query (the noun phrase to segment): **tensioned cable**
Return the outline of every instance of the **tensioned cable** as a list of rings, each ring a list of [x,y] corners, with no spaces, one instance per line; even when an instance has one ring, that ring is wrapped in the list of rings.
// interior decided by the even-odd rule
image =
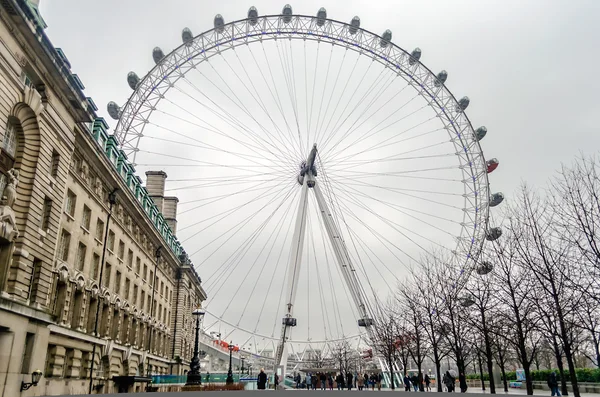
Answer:
[[[223,315],[225,314],[235,299],[243,283],[247,280],[250,273],[254,268],[258,262],[260,256],[266,247],[268,243],[271,239],[276,229],[274,229],[263,246],[260,250],[256,258],[253,262],[244,276],[241,280],[240,284],[234,289],[235,293],[233,295],[231,299],[223,311]],[[291,194],[291,189],[280,203],[272,212],[269,216],[263,223],[260,229],[251,243],[247,245],[246,253],[248,252],[260,234],[265,229],[267,225],[279,210],[284,203]],[[241,262],[245,255],[240,256],[237,264],[231,272],[235,271]],[[256,282],[250,297],[247,302],[250,300],[253,293],[256,287]],[[240,322],[243,315],[243,311],[242,315],[238,321],[237,325],[238,327]],[[280,220],[278,224],[282,221]],[[258,275],[262,274],[262,272]]]
[[[190,256],[191,257],[211,244],[226,233],[232,230],[233,228],[232,226],[232,228],[217,237],[207,244],[198,249],[188,256]],[[276,199],[272,199],[260,209],[252,215],[244,219],[246,225],[246,223],[247,223],[253,218],[268,205],[274,201]],[[214,252],[209,255],[209,256],[205,257],[203,261],[196,265],[197,267],[201,265],[207,261],[214,253]],[[232,235],[222,244],[224,244],[231,239]],[[289,185],[284,187],[281,191],[284,191]]]
[[[274,85],[275,93],[273,91],[267,80],[263,71],[263,67],[260,66],[252,50],[252,46],[248,46],[249,53],[250,53],[259,71],[261,76],[271,95],[275,103],[277,108],[283,119],[288,131],[290,135],[286,135],[282,130],[281,133],[282,137],[286,137],[291,146],[293,150],[295,150],[293,141],[291,140],[291,130],[288,123],[284,113],[283,107],[277,89],[277,85],[271,72],[270,73],[272,81]],[[265,59],[270,72],[269,62],[265,55]],[[294,155],[300,155],[296,151]],[[264,46],[263,51],[264,53]]]
[[[299,145],[298,146],[299,150],[302,151],[302,142],[299,124],[298,119],[298,114],[297,99],[295,89],[295,83],[294,76],[292,76],[293,71],[290,67],[285,49],[285,44],[280,52],[278,41],[275,41],[275,45],[277,49],[279,56],[280,65],[281,65],[285,81],[288,89],[288,93],[292,107],[293,113],[295,118]],[[285,57],[285,66],[283,60]]]
[[[329,57],[326,70],[325,81],[323,85],[323,90],[322,90],[320,102],[318,108],[319,109],[316,121],[315,128],[315,132],[318,132],[319,121],[321,117],[321,115],[323,108],[323,101],[325,97],[325,92],[327,88],[327,85],[329,81],[329,76],[331,65],[332,58],[333,56],[334,46],[332,46],[329,55]],[[316,77],[315,75],[315,79],[316,81]]]
[[[260,145],[259,140],[276,150],[290,161],[292,161],[291,157],[287,156],[287,152],[281,150],[281,148],[276,147],[272,142],[265,139],[251,129],[246,127],[244,123],[228,112],[221,106],[220,109],[231,118],[233,119],[235,125],[225,119],[218,113],[216,112],[213,113],[222,119],[240,132],[245,131],[256,139],[255,142],[264,150],[280,160],[282,160],[277,153],[275,153],[263,145]],[[265,127],[255,119],[246,108],[242,108],[226,94],[221,90],[221,92],[251,118],[254,120],[262,131],[266,132]],[[215,105],[215,106],[219,106],[207,96],[196,86],[186,78],[185,82]],[[179,86],[174,88],[186,95],[197,103],[210,109],[195,97],[184,91]],[[199,72],[200,75],[214,85],[213,81],[202,73]],[[239,100],[236,94],[233,95]],[[221,79],[223,78],[216,72]],[[216,85],[215,88],[219,89]],[[231,90],[228,85],[226,86]]]
[[[215,288],[221,282],[221,286],[217,292],[221,290],[220,289],[228,278],[223,279],[224,275],[229,274],[229,271],[235,262],[240,256],[245,249],[247,250],[270,219],[270,217],[264,221],[257,227],[253,231],[236,250],[234,250],[224,262],[207,278],[206,282],[208,283],[207,290],[209,292]],[[291,192],[291,188],[281,201],[280,207],[290,194]],[[235,265],[236,269],[240,262],[239,260]],[[216,280],[212,282],[212,284],[210,280]],[[217,248],[222,248],[222,245]],[[217,279],[214,279],[215,275]]]
[[[426,240],[435,245],[437,245],[443,248],[447,248],[445,246],[434,241],[410,229],[395,222],[376,213],[372,210],[365,204],[357,198],[352,195],[355,203],[358,207],[363,209],[367,211],[386,224],[391,227],[421,249],[426,252],[425,248],[416,242],[392,225],[394,225],[400,228],[410,232],[417,236],[422,238]],[[440,231],[444,232],[443,229],[436,227],[425,222],[422,222],[431,226]],[[377,202],[379,200],[373,199]],[[409,213],[405,215],[410,216]],[[415,216],[413,219],[417,219]]]
[[[279,136],[281,138],[282,131],[280,129],[274,121],[266,107],[260,96],[260,90],[257,90],[252,80],[248,74],[247,68],[243,66],[236,51],[234,50],[237,60],[251,85],[257,97],[255,97],[254,93],[249,89],[245,83],[239,76],[235,70],[232,67],[229,62],[225,62],[230,68],[239,80],[244,86],[248,92],[267,116],[273,125]],[[283,140],[280,141],[289,153],[293,152],[293,147],[291,151],[285,142],[284,144]]]

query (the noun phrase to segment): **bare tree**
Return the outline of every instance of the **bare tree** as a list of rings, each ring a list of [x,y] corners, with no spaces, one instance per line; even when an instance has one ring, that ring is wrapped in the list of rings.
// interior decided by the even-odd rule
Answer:
[[[553,238],[552,229],[557,217],[547,203],[524,185],[519,195],[517,203],[512,209],[513,220],[510,224],[512,229],[512,235],[519,258],[520,265],[537,281],[537,285],[547,298],[543,302],[549,304],[555,314],[554,318],[558,326],[557,332],[561,339],[564,353],[569,369],[569,373],[574,396],[580,397],[577,380],[569,324],[566,317],[571,305],[577,304],[576,299],[580,299],[581,294],[573,294],[567,282],[572,278],[569,262],[569,245],[563,239]]]
[[[552,183],[553,210],[556,214],[554,226],[560,239],[568,242],[578,254],[573,264],[579,263],[583,271],[579,273],[579,277],[571,280],[580,288],[580,292],[600,302],[600,164],[597,156],[587,157],[581,156],[571,167],[563,166],[559,175]]]
[[[485,356],[485,361],[489,377],[490,393],[495,395],[496,391],[493,376],[493,346],[492,342],[493,326],[492,315],[493,311],[498,304],[498,300],[493,297],[492,283],[490,283],[488,277],[485,278],[481,277],[473,277],[466,288],[472,298],[473,306],[473,314],[470,318],[470,324],[481,337],[483,348],[477,358],[481,360],[481,355]],[[485,386],[482,373],[482,389],[485,390]]]
[[[401,331],[397,319],[395,315],[395,311],[392,304],[388,304],[388,306],[377,311],[374,316],[373,320],[373,324],[370,328],[370,345],[374,352],[383,358],[389,368],[390,376],[390,388],[395,391],[395,386],[394,365],[399,358],[399,353],[397,345]]]
[[[347,340],[342,340],[336,344],[332,347],[331,364],[336,365],[339,369],[340,373],[345,376],[349,372],[352,370],[352,365],[354,360],[353,356],[355,353],[350,344]]]
[[[584,334],[583,347],[580,352],[593,363],[596,367],[600,368],[600,308],[596,301],[583,299],[576,312],[577,318],[577,325]]]
[[[537,349],[539,341],[536,331],[538,318],[536,314],[536,303],[529,298],[535,283],[528,273],[519,266],[519,257],[513,235],[511,224],[518,221],[509,216],[506,222],[508,226],[500,239],[495,240],[492,244],[488,245],[488,258],[495,263],[493,275],[493,281],[498,291],[497,296],[499,300],[507,322],[505,341],[513,346],[517,353],[517,358],[525,371],[527,395],[533,395],[533,385],[531,377],[531,365]],[[502,341],[497,339],[496,344],[499,345]]]
[[[417,367],[420,391],[424,391],[422,366],[426,356],[427,351],[426,347],[426,336],[423,323],[423,319],[424,315],[418,291],[414,286],[409,287],[405,285],[399,288],[398,301],[398,307],[401,312],[398,316],[403,316],[405,320],[405,327],[408,338],[408,352]],[[406,367],[403,372],[406,374]]]

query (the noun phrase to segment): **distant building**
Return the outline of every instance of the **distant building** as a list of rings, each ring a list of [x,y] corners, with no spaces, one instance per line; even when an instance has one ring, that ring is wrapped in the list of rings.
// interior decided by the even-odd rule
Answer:
[[[53,47],[44,31],[45,25],[34,0],[3,0],[0,6],[0,215],[0,396],[80,394],[87,393],[91,366],[94,361],[94,387],[98,392],[139,391],[145,387],[144,383],[125,384],[136,375],[184,373],[192,357],[194,340],[192,311],[206,299],[200,278],[175,236],[177,198],[164,196],[166,173],[148,172],[145,187],[114,138],[107,133],[108,124],[97,116],[94,102],[83,94],[84,87],[62,51]],[[38,385],[28,391],[20,392],[21,381],[30,382],[32,372],[39,368],[44,375]],[[109,221],[109,194],[119,188]],[[94,334],[96,311],[99,304],[98,333]],[[100,278],[105,241],[105,266]]]

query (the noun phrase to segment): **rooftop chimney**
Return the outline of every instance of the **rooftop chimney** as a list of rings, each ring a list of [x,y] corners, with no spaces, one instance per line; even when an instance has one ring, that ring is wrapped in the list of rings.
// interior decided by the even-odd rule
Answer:
[[[164,198],[165,182],[168,175],[163,171],[146,171],[146,188],[148,192],[149,197],[154,201],[158,208],[161,213],[163,212],[163,204]]]
[[[171,229],[174,235],[176,235],[177,227],[177,222],[176,218],[177,214],[177,205],[179,201],[177,197],[164,197],[163,211],[163,215],[165,218],[165,220]]]

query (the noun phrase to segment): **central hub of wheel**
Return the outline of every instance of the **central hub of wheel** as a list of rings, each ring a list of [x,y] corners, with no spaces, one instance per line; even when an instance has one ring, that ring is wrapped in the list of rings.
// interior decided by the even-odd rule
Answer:
[[[314,179],[317,175],[316,162],[317,150],[317,146],[315,142],[307,159],[300,164],[300,171],[298,175],[297,180],[300,185],[303,185],[306,178],[306,183],[310,188],[314,187]]]

